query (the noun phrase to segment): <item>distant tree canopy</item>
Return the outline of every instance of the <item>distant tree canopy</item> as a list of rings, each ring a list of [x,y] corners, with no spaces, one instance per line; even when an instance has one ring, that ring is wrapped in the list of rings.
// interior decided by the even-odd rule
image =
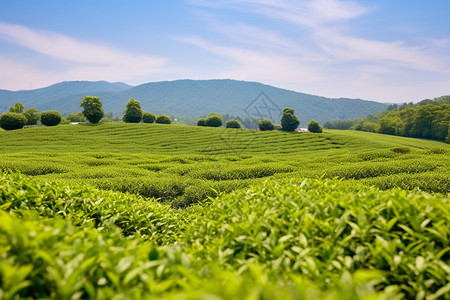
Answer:
[[[217,113],[210,113],[206,119],[205,121],[205,125],[209,127],[218,127],[222,126],[223,122],[221,115]]]
[[[234,119],[233,119],[226,121],[226,126],[224,127],[229,128],[233,128],[237,129],[241,128],[241,125],[239,121]]]
[[[297,116],[294,115],[294,109],[290,108],[284,108],[282,117],[281,118],[281,126],[283,131],[293,131],[300,125],[300,121]]]
[[[420,138],[432,139],[450,142],[450,96],[441,96],[432,100],[426,99],[414,104],[412,102],[403,104],[399,106],[396,104],[390,105],[386,111],[363,118],[357,120],[329,122],[325,123],[325,127],[331,129],[351,129],[386,134]]]
[[[160,115],[156,116],[155,122],[161,124],[171,124],[172,121],[170,117],[164,114],[158,114]]]
[[[66,119],[71,122],[85,122],[87,120],[83,113],[82,112],[78,112],[76,113],[71,113],[67,115]]]
[[[40,118],[39,114],[37,113],[37,109],[34,107],[28,109],[24,111],[24,109],[25,109],[23,104],[19,102],[16,102],[14,106],[9,108],[9,112],[21,114],[26,118],[26,124],[24,125],[36,125]]]
[[[0,116],[0,127],[6,130],[9,130],[20,129],[24,127],[27,121],[26,117],[21,113],[11,112],[6,112],[1,115]]]
[[[314,120],[311,120],[308,124],[307,128],[309,132],[317,133],[321,133],[322,132],[322,128],[318,122]]]
[[[33,107],[24,111],[23,114],[27,120],[26,125],[37,125],[38,122],[40,118],[40,116],[38,113],[38,112],[37,108]]]
[[[155,115],[153,113],[147,112],[143,112],[142,119],[144,123],[154,123],[156,119]]]
[[[331,129],[335,129],[346,130],[351,128],[355,123],[355,121],[353,120],[341,120],[337,121],[329,121],[325,122],[324,127],[324,128]]]
[[[204,118],[199,118],[197,121],[197,126],[206,126],[206,119]]]
[[[140,102],[134,99],[130,99],[127,104],[125,111],[124,109],[124,114],[123,121],[127,123],[137,123],[141,122],[143,112],[140,105]]]
[[[41,123],[46,126],[54,126],[58,125],[61,121],[62,119],[61,114],[57,111],[45,111],[41,113]]]
[[[102,102],[101,102],[99,97],[89,96],[85,96],[81,102],[80,101],[80,106],[84,108],[83,113],[82,111],[83,114],[89,122],[94,123],[94,124],[99,122],[103,117],[104,116],[104,112],[102,108]]]
[[[22,103],[18,102],[16,102],[14,107],[10,107],[9,110],[9,112],[19,113],[23,113],[24,111],[24,107]]]
[[[259,130],[262,131],[271,131],[275,129],[274,125],[272,121],[268,119],[263,119],[265,120],[260,120],[258,123]]]

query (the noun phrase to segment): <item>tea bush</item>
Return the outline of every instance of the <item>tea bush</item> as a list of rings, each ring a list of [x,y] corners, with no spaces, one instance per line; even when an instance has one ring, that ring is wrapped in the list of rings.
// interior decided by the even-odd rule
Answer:
[[[448,296],[449,268],[450,204],[447,196],[399,189],[383,191],[357,183],[332,180],[270,180],[227,195],[220,194],[204,203],[181,211],[135,195],[97,190],[86,185],[68,185],[64,183],[46,183],[18,174],[0,173],[0,297],[5,298],[78,298],[102,299],[123,298],[136,299],[149,298],[180,299],[215,297],[233,299],[254,297],[280,299],[394,299],[413,298],[444,299]]]
[[[143,112],[142,119],[143,122],[146,123],[154,123],[156,119],[156,117],[153,113],[147,112]]]
[[[170,117],[166,115],[162,114],[158,114],[160,115],[156,116],[155,122],[161,124],[171,124],[172,121]]]
[[[26,125],[27,121],[26,116],[25,118],[24,114],[12,112],[6,112],[0,115],[0,127],[6,130],[11,130],[20,129],[24,127]]]
[[[230,120],[228,120],[225,127],[228,128],[234,128],[236,129],[241,128],[241,125],[239,121],[234,119]]]
[[[43,111],[42,113],[41,111],[40,117],[41,123],[46,126],[56,126],[60,123],[62,119],[61,114],[57,111]]]

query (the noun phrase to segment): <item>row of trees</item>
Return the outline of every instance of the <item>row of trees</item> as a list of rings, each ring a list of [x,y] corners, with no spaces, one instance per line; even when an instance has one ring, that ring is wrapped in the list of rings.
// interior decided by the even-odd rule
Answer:
[[[295,131],[298,127],[300,125],[300,121],[294,113],[294,109],[290,108],[284,108],[282,116],[280,122],[282,126],[275,126],[272,121],[268,119],[260,120],[258,123],[258,129],[261,131],[269,131],[273,130],[278,129],[285,131]],[[197,120],[197,126],[218,127],[222,126],[223,122],[222,118],[220,114],[214,113],[210,113],[207,118],[201,118]],[[308,131],[320,133],[322,129],[318,122],[314,120],[311,120],[308,125]],[[226,122],[225,127],[228,128],[242,128],[241,123],[235,119],[231,119]]]
[[[152,113],[148,112],[143,112],[143,111],[140,105],[140,102],[134,99],[130,99],[127,104],[124,113],[123,121],[127,123],[140,123],[141,121],[145,123],[171,124],[172,121],[170,117],[164,114],[160,114],[156,116]]]
[[[351,121],[345,121],[327,122],[324,126],[331,129],[349,129],[401,136],[431,139],[442,141],[450,142],[450,96],[443,96],[433,99],[426,99],[416,104],[410,103],[404,104],[400,106],[396,105],[390,105],[386,111],[360,119]]]
[[[12,107],[8,109],[10,110],[0,115],[0,127],[6,130],[20,129],[27,125],[36,125],[40,121],[43,125],[48,126],[55,126],[60,123],[62,118],[60,113],[56,111],[44,111],[39,114],[37,109],[33,107],[26,110],[25,109],[22,103],[18,102]]]
[[[5,113],[0,116],[0,124],[2,128],[9,130],[22,128],[26,125],[36,125],[40,119],[42,125],[51,126],[56,126],[61,122],[62,118],[60,113],[56,111],[46,111],[38,114],[36,108],[31,108],[25,111],[22,104],[19,101],[15,106],[10,108],[9,112]],[[162,114],[156,116],[152,113],[143,111],[140,105],[140,102],[134,99],[130,99],[127,103],[126,107],[124,111],[123,121],[127,123],[150,123],[171,124],[172,120],[169,116]],[[73,122],[81,122],[88,121],[94,124],[98,123],[104,118],[105,114],[102,107],[102,103],[99,97],[89,96],[85,96],[80,103],[80,107],[84,108],[82,112],[68,114],[67,119]],[[294,109],[290,108],[284,108],[281,120],[281,126],[275,126],[270,119],[260,120],[258,123],[259,130],[264,131],[278,129],[285,131],[293,131],[300,125],[300,121],[294,113]],[[216,113],[211,113],[205,118],[198,119],[197,126],[219,127],[223,125],[223,120],[220,114]],[[312,132],[323,132],[317,121],[312,120],[308,125],[308,130]],[[235,119],[228,119],[225,125],[226,128],[242,128],[241,123]],[[112,113],[109,117],[113,118]]]

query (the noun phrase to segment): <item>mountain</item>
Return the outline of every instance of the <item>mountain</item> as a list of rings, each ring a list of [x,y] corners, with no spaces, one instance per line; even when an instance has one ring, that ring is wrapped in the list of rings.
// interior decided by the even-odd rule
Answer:
[[[215,112],[259,119],[264,118],[270,118],[279,123],[281,112],[284,107],[294,108],[301,121],[302,128],[313,118],[322,124],[328,120],[341,120],[354,119],[385,110],[388,105],[372,101],[342,98],[334,99],[306,94],[253,82],[230,80],[177,80],[170,81],[147,83],[135,87],[131,87],[123,83],[93,82],[64,82],[41,89],[15,92],[0,90],[0,110],[5,111],[17,101],[22,102],[26,108],[35,106],[39,110],[58,110],[64,114],[80,111],[79,103],[85,95],[98,96],[102,101],[105,112],[112,112],[116,115],[121,115],[129,99],[133,98],[140,101],[144,111],[196,118],[207,115],[211,112]]]
[[[94,82],[86,81],[70,81],[68,82],[62,82],[43,88],[31,90],[23,90],[14,92],[6,90],[0,90],[0,111],[4,111],[6,110],[17,102],[24,104],[25,108],[34,107],[38,108],[40,110],[59,110],[62,112],[72,112],[79,111],[78,107],[72,111],[67,111],[64,109],[67,104],[70,106],[78,105],[84,96],[98,93],[113,92],[111,93],[122,91],[133,87],[122,82],[112,83],[104,81],[98,81]],[[67,98],[76,102],[74,103],[66,103],[60,100]],[[78,100],[75,99],[74,95],[84,95]]]

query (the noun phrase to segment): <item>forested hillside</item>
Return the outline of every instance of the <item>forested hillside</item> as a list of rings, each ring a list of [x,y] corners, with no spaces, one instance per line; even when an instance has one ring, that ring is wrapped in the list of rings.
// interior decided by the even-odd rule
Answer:
[[[323,125],[330,129],[349,129],[411,137],[431,139],[450,142],[450,96],[443,96],[432,99],[426,99],[416,104],[410,103],[406,103],[400,106],[396,105],[390,105],[386,111],[363,118],[349,121],[344,121],[327,122]]]
[[[200,117],[204,117],[213,112],[258,120],[268,118],[279,124],[282,108],[287,107],[294,108],[300,119],[301,127],[305,127],[312,118],[322,124],[328,120],[347,120],[365,116],[385,110],[387,105],[378,102],[344,98],[334,99],[306,94],[278,88],[260,83],[232,80],[178,80],[176,81],[154,82],[131,87],[122,83],[93,82],[65,82],[41,89],[15,92],[0,90],[0,111],[6,111],[17,102],[21,102],[25,107],[36,107],[39,111],[48,110],[58,110],[63,116],[80,111],[80,102],[84,96],[95,96],[100,97],[105,112],[111,112],[116,116],[121,116],[128,100],[132,98],[138,100],[145,111],[167,114],[179,119],[195,120]]]

